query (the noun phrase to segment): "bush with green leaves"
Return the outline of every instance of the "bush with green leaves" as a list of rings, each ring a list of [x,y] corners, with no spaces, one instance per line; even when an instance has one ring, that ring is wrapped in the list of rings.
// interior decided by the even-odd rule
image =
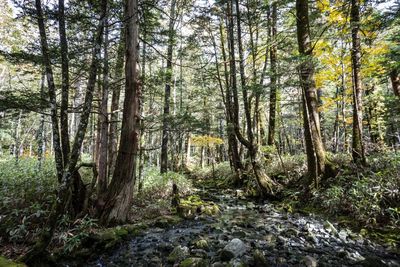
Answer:
[[[159,169],[154,167],[149,167],[144,170],[143,181],[142,180],[143,185],[139,197],[144,198],[163,199],[172,195],[172,188],[173,184],[176,184],[181,194],[186,194],[191,191],[192,187],[191,181],[184,175],[179,173],[173,172],[168,172],[160,175]]]
[[[368,226],[376,226],[378,225],[393,228],[400,228],[400,155],[393,152],[388,152],[384,154],[380,153],[378,156],[372,155],[368,159],[369,166],[361,169],[351,164],[343,167],[340,171],[337,177],[327,182],[327,186],[314,193],[313,203],[327,210],[334,215],[344,214],[352,217]]]
[[[57,182],[53,160],[45,160],[39,170],[37,160],[32,158],[21,158],[17,164],[14,157],[2,157],[0,161],[0,236],[5,240],[15,243],[25,243],[30,241],[35,237],[48,214],[49,209],[54,199]]]

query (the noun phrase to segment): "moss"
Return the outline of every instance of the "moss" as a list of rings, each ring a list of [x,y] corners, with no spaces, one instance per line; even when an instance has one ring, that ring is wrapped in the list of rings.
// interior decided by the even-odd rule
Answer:
[[[20,263],[14,262],[5,258],[1,256],[0,257],[0,267],[26,267],[26,265],[22,263]]]
[[[199,239],[201,240],[197,240],[195,243],[195,246],[196,248],[201,249],[208,250],[209,248],[208,242],[204,239]]]
[[[183,219],[178,216],[174,216],[166,215],[165,216],[161,216],[155,219],[155,220],[152,225],[156,227],[165,228],[169,227],[169,226],[177,224],[181,222],[182,220]]]
[[[209,266],[208,261],[204,259],[200,258],[187,258],[180,263],[179,267],[205,267]]]

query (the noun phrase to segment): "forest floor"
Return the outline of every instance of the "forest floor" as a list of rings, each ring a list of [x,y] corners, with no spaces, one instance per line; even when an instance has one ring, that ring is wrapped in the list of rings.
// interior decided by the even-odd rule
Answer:
[[[77,220],[64,216],[60,222],[50,247],[55,266],[148,266],[349,266],[400,266],[400,194],[398,189],[400,185],[400,153],[382,153],[376,156],[370,155],[368,167],[361,169],[351,164],[349,158],[342,155],[331,159],[339,168],[337,176],[324,180],[319,190],[314,192],[310,198],[302,201],[301,181],[306,171],[304,155],[286,156],[280,161],[266,162],[266,172],[285,188],[279,201],[258,201],[255,197],[255,186],[251,177],[242,188],[232,188],[233,175],[227,162],[205,168],[194,168],[187,174],[169,172],[161,176],[157,168],[145,168],[142,191],[135,194],[130,224],[106,229],[98,225],[96,219],[86,216]],[[8,258],[16,259],[33,244],[44,225],[57,187],[53,162],[47,159],[39,172],[34,158],[21,159],[17,166],[12,158],[0,159],[0,254]],[[172,183],[177,184],[181,195],[182,216],[177,216],[175,209],[171,208]],[[90,181],[92,175],[83,173],[84,178]]]
[[[196,192],[204,202],[214,203],[219,206],[219,214],[211,215],[200,212],[192,217],[177,224],[165,227],[151,227],[137,236],[121,243],[116,247],[99,256],[94,257],[86,266],[222,266],[396,266],[400,266],[400,256],[393,247],[376,243],[345,227],[340,227],[336,224],[317,216],[308,216],[295,212],[289,212],[279,205],[268,202],[258,203],[239,195],[237,190],[227,189],[204,188]]]

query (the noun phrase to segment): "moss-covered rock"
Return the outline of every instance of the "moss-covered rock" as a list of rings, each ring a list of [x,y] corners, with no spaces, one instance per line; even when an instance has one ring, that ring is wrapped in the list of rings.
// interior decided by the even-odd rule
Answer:
[[[7,259],[1,256],[0,257],[0,267],[26,267],[26,265],[22,263],[15,262]]]
[[[209,262],[206,260],[202,258],[192,257],[193,258],[188,258],[184,260],[180,263],[179,267],[205,267],[209,266]]]
[[[170,263],[178,263],[185,259],[188,255],[189,257],[189,248],[184,246],[176,246],[167,258],[167,261]]]
[[[209,246],[207,240],[203,239],[200,239],[196,241],[195,242],[194,244],[195,248],[199,249],[208,250],[209,248]]]
[[[156,227],[163,228],[167,228],[173,225],[180,223],[182,220],[182,218],[178,216],[164,215],[166,216],[161,216],[155,219],[152,225]]]

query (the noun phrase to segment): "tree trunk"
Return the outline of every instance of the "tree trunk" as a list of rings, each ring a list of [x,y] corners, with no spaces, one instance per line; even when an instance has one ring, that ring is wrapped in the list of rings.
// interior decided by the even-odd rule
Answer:
[[[70,155],[68,165],[63,171],[62,164],[62,159],[58,133],[58,124],[55,94],[55,88],[53,80],[52,70],[49,56],[48,47],[43,14],[40,0],[36,0],[35,3],[37,14],[41,43],[43,61],[45,65],[51,103],[53,130],[53,142],[55,147],[57,172],[61,171],[61,183],[57,193],[56,201],[54,202],[47,221],[48,228],[44,229],[35,245],[23,256],[21,260],[29,265],[34,265],[34,263],[40,261],[53,236],[59,218],[64,214],[67,202],[71,195],[70,193],[76,185],[77,179],[74,178],[78,170],[76,169],[78,160],[80,155],[80,151],[87,127],[90,113],[92,107],[93,95],[99,62],[99,58],[104,26],[104,19],[107,8],[107,0],[103,0],[101,14],[94,38],[94,48],[92,52],[92,59],[89,70],[89,75],[86,95],[80,122]]]
[[[169,128],[170,101],[171,88],[172,76],[173,69],[172,71],[172,58],[173,54],[174,38],[175,10],[176,0],[172,0],[170,10],[170,17],[168,33],[168,43],[167,54],[166,77],[165,85],[164,104],[163,122],[162,131],[161,158],[161,165],[160,172],[164,173],[168,171],[168,150]]]
[[[125,76],[125,95],[121,134],[120,143],[113,177],[108,189],[104,205],[101,209],[99,214],[101,223],[106,225],[111,223],[124,222],[127,220],[132,201],[135,178],[136,162],[139,141],[140,113],[140,105],[141,87],[138,78],[137,68],[138,56],[138,5],[137,0],[125,0],[125,7],[126,33],[126,53]]]
[[[393,69],[390,73],[390,77],[394,94],[398,97],[400,98],[400,78],[399,71],[397,69]]]
[[[118,121],[118,114],[120,95],[122,84],[121,80],[122,80],[124,64],[125,40],[125,28],[121,26],[119,44],[117,50],[117,56],[115,68],[115,74],[114,81],[116,84],[114,88],[113,88],[111,104],[111,113],[109,127],[109,139],[108,143],[109,147],[108,156],[108,167],[109,165],[108,176],[110,177],[114,170],[115,162],[117,153],[118,143],[117,133]]]
[[[275,0],[272,4],[271,27],[271,33],[272,33],[271,37],[270,60],[270,81],[271,79],[270,88],[270,92],[269,115],[269,119],[268,136],[267,145],[273,146],[275,142],[275,135],[276,117],[277,95],[277,47],[276,43],[277,29],[277,4]]]
[[[318,188],[321,174],[325,173],[325,152],[322,141],[320,129],[320,124],[318,110],[318,104],[317,91],[315,86],[314,73],[314,68],[312,60],[312,49],[310,36],[308,10],[308,0],[296,0],[297,30],[298,47],[301,58],[301,62],[299,67],[300,75],[300,81],[302,92],[304,130],[309,178],[310,178],[309,185],[312,187]]]
[[[351,0],[351,13],[350,19],[351,27],[352,43],[351,58],[352,62],[353,82],[353,128],[352,149],[352,153],[353,161],[358,164],[365,165],[366,161],[364,150],[363,140],[363,129],[362,122],[363,118],[362,113],[362,92],[360,71],[361,69],[361,47],[359,34],[360,22],[360,0]]]
[[[61,58],[62,89],[61,98],[60,122],[61,124],[61,145],[63,160],[63,164],[64,168],[68,163],[70,148],[68,126],[68,117],[69,83],[69,69],[68,46],[66,34],[64,4],[64,0],[59,0],[59,34],[60,38]]]
[[[108,166],[108,105],[109,83],[109,74],[108,51],[108,17],[107,13],[105,19],[104,44],[103,71],[103,76],[102,91],[100,113],[98,116],[100,116],[100,145],[98,153],[98,168],[97,187],[97,191],[98,201],[102,202],[102,199],[107,190],[108,180],[107,172]]]

